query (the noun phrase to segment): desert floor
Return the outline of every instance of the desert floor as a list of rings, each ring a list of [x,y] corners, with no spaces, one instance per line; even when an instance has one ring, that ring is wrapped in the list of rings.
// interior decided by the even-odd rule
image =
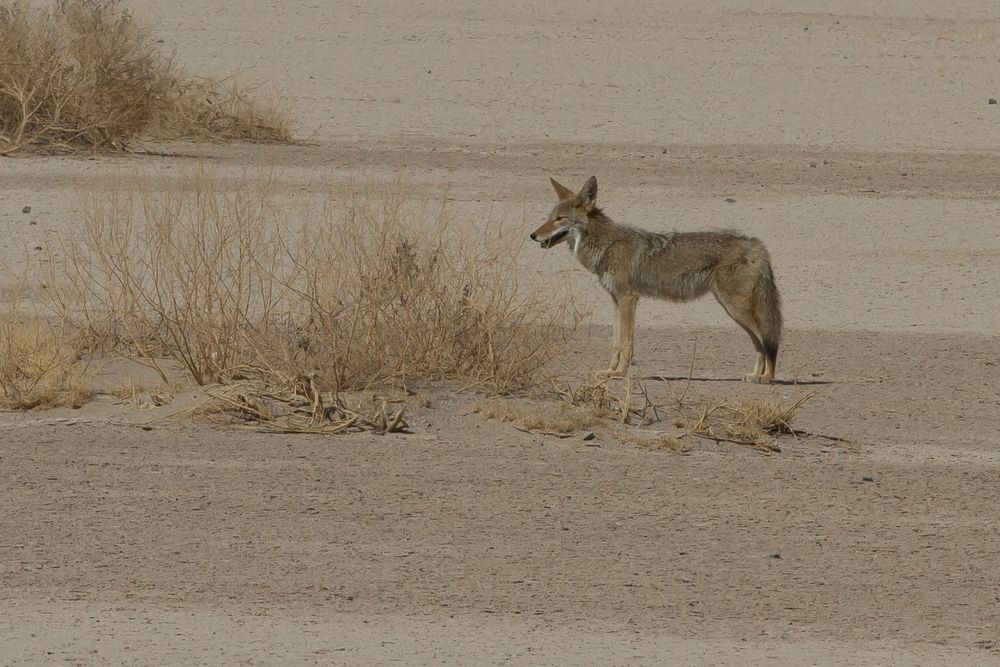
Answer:
[[[0,414],[0,663],[601,664],[1000,664],[1000,298],[1000,104],[1000,19],[994,3],[910,1],[820,3],[735,0],[717,3],[505,3],[321,2],[128,2],[189,70],[219,75],[239,69],[287,94],[305,144],[293,146],[165,146],[234,173],[247,166],[271,172],[289,199],[319,183],[407,183],[430,202],[445,196],[470,230],[487,218],[533,229],[553,204],[548,175],[574,186],[596,173],[603,207],[616,220],[658,230],[732,227],[762,237],[770,249],[785,304],[786,334],[776,385],[756,388],[737,381],[750,364],[750,345],[714,302],[640,304],[636,362],[653,398],[666,409],[682,391],[693,400],[814,396],[797,417],[800,439],[784,437],[780,454],[700,441],[685,455],[624,445],[602,433],[592,442],[532,435],[469,413],[478,396],[427,388],[411,435],[325,437],[258,434],[166,419],[138,429],[151,416],[106,395],[79,409]],[[34,157],[0,160],[0,251],[15,273],[35,247],[55,247],[78,218],[80,195],[137,170],[169,184],[194,158],[164,156]],[[564,250],[525,250],[525,284],[569,281],[592,314],[592,335],[565,353],[573,363],[597,368],[606,362],[609,313],[599,287]]]

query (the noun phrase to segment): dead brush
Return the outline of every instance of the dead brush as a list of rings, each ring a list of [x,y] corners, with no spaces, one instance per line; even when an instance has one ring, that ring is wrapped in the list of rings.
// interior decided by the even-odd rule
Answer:
[[[168,94],[169,111],[156,119],[148,131],[149,137],[166,139],[183,138],[212,142],[241,141],[288,143],[293,141],[289,120],[291,113],[288,101],[273,93],[262,95],[260,86],[247,85],[239,75],[219,81],[204,78],[174,79]]]
[[[578,407],[585,407],[592,410],[606,419],[615,420],[622,424],[646,426],[661,421],[661,416],[657,407],[650,399],[645,385],[632,375],[622,380],[621,393],[616,394],[608,385],[615,380],[605,379],[583,383],[575,387],[553,385],[553,389],[570,405]]]
[[[207,410],[210,414],[225,417],[228,422],[251,427],[262,432],[328,434],[368,431],[380,434],[410,432],[403,408],[385,396],[372,394],[367,408],[361,401],[352,406],[339,392],[321,392],[317,386],[315,374],[286,377],[272,370],[248,365],[230,371],[223,384],[208,391],[216,403]]]
[[[644,385],[634,378],[623,379],[619,393],[612,391],[607,380],[582,384],[576,387],[553,387],[568,405],[591,416],[593,420],[573,429],[572,422],[559,429],[530,428],[533,424],[522,416],[520,424],[527,430],[565,434],[601,423],[616,423],[634,428],[619,429],[617,439],[622,443],[645,448],[684,452],[690,449],[685,439],[699,438],[748,446],[765,452],[780,452],[775,436],[796,434],[791,425],[800,408],[816,394],[810,393],[791,403],[773,399],[746,400],[731,404],[725,400],[714,403],[695,404],[684,402],[684,394],[676,403],[678,413],[672,425],[680,431],[672,433],[643,430],[639,428],[663,421],[662,408],[653,403]],[[544,409],[525,411],[530,415],[548,412]],[[503,408],[493,408],[493,412],[503,415]],[[506,421],[517,421],[509,416]]]
[[[674,421],[674,426],[681,430],[680,438],[695,437],[747,446],[767,452],[781,452],[774,436],[785,434],[795,435],[791,424],[800,408],[817,394],[810,392],[792,403],[771,399],[742,401],[733,405],[723,401],[716,403],[698,405],[680,404],[681,415]]]
[[[551,394],[559,396],[560,400],[542,400],[529,403],[516,402],[511,400],[494,400],[476,405],[474,411],[489,419],[512,424],[516,428],[523,431],[560,437],[568,437],[580,431],[603,424],[648,425],[660,420],[656,406],[650,401],[644,386],[632,377],[623,385],[621,394],[617,395],[609,388],[608,381],[586,382],[574,387],[553,384]]]
[[[86,379],[86,367],[79,362],[74,337],[61,327],[49,325],[42,321],[32,322],[21,319],[15,312],[0,324],[0,408],[23,410],[66,406],[79,407],[91,396]]]
[[[163,106],[173,78],[169,61],[156,53],[151,37],[116,2],[97,0],[61,0],[46,8],[32,9],[24,2],[6,2],[0,5],[0,155],[35,146],[51,149],[82,147],[117,149],[144,129]]]
[[[734,437],[742,436],[746,439],[755,439],[765,435],[796,435],[791,424],[802,405],[816,394],[810,393],[790,404],[779,400],[769,399],[753,401],[741,401],[733,405],[730,414],[729,434]]]
[[[121,179],[109,192],[88,193],[81,222],[43,277],[54,312],[80,329],[103,336],[103,348],[159,370],[156,358],[167,357],[179,361],[197,384],[229,383],[234,369],[250,365],[270,369],[269,379],[312,376],[320,391],[337,393],[414,380],[453,382],[498,393],[510,393],[537,386],[546,363],[572,334],[576,319],[558,295],[522,290],[517,282],[520,235],[485,217],[480,230],[457,229],[446,207],[430,209],[411,200],[405,188],[377,192],[364,189],[345,202],[322,199],[302,205],[298,228],[290,228],[269,176],[246,173],[230,181],[200,167],[185,173],[174,188],[152,191],[148,180]]]
[[[116,0],[57,0],[46,6],[32,6],[25,2],[0,0],[0,156],[28,149],[50,151],[127,149],[131,143],[144,138],[230,140],[290,141],[287,107],[274,98],[261,100],[252,89],[232,78],[216,83],[193,80],[178,70],[170,56],[159,51],[152,35]]]
[[[415,206],[404,189],[386,193],[358,192],[337,208],[326,202],[320,215],[304,220],[297,245],[286,245],[285,254],[295,268],[284,281],[296,298],[299,323],[289,335],[298,342],[276,347],[291,356],[268,356],[268,362],[275,367],[307,367],[318,370],[322,384],[338,388],[359,388],[397,380],[449,380],[503,394],[533,387],[539,380],[546,362],[573,331],[576,322],[565,300],[519,288],[518,255],[523,246],[517,233],[487,218],[477,222],[478,230],[460,230],[446,207],[431,209]]]
[[[169,380],[155,359],[168,356],[181,362],[197,385],[216,381],[226,369],[247,361],[248,338],[265,325],[278,309],[284,292],[277,283],[279,247],[277,222],[270,216],[270,186],[230,185],[205,172],[189,173],[178,189],[157,192],[128,185],[105,192],[88,193],[81,222],[64,245],[60,263],[52,265],[53,274],[45,278],[52,286],[48,295],[60,317],[99,337],[106,347],[157,371],[165,384]]]

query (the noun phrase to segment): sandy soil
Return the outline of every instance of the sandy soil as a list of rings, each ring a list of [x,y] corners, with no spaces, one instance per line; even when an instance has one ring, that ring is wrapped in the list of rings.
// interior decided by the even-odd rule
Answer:
[[[104,397],[79,410],[0,415],[0,581],[4,590],[0,658],[5,664],[71,663],[618,664],[988,664],[1000,662],[1000,484],[998,332],[1000,131],[997,79],[1000,20],[990,3],[856,2],[755,2],[632,4],[623,9],[584,0],[551,7],[444,3],[246,3],[133,1],[190,69],[220,74],[240,67],[287,92],[309,144],[300,146],[168,146],[234,171],[247,165],[273,170],[289,200],[324,183],[409,181],[431,202],[447,193],[455,214],[473,228],[487,217],[531,229],[551,206],[548,174],[573,185],[596,173],[605,210],[620,221],[660,230],[732,226],[767,241],[786,303],[787,338],[778,367],[783,384],[751,388],[736,381],[749,363],[749,345],[714,303],[640,306],[637,363],[654,400],[665,406],[685,390],[692,401],[771,396],[792,400],[816,391],[796,422],[805,433],[773,455],[706,442],[684,455],[623,446],[602,432],[594,442],[530,435],[467,413],[476,396],[426,389],[429,407],[414,408],[414,435],[274,436],[162,420],[138,429],[152,414]],[[190,157],[31,157],[0,161],[0,259],[14,273],[74,227],[80,195],[129,170],[169,184]],[[525,281],[567,280],[593,309],[594,335],[566,359],[590,367],[605,362],[608,315],[598,287],[565,253],[526,250]]]

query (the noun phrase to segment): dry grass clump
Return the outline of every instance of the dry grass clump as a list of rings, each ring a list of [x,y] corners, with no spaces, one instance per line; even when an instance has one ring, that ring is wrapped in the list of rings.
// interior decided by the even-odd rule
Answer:
[[[519,430],[562,437],[602,424],[637,425],[648,425],[660,420],[658,409],[649,399],[644,386],[633,378],[625,379],[620,394],[613,390],[606,381],[586,382],[574,387],[556,387],[555,392],[562,400],[544,400],[529,404],[515,403],[508,401],[493,401],[475,406],[475,411],[490,419],[511,423]]]
[[[732,405],[725,401],[695,406],[687,405],[680,406],[681,414],[674,422],[674,426],[683,430],[681,438],[692,436],[723,442],[749,446],[768,452],[780,452],[775,436],[786,434],[795,435],[791,424],[800,408],[816,394],[810,393],[792,403],[771,399],[746,400]]]
[[[149,32],[116,0],[55,0],[50,6],[35,8],[17,1],[0,1],[0,156],[23,150],[121,150],[132,141],[143,137],[289,141],[287,110],[271,101],[265,105],[250,95],[250,89],[231,80],[223,86],[197,82],[179,71],[169,56],[161,53]]]
[[[643,430],[642,427],[661,422],[670,409],[665,405],[655,405],[642,383],[633,378],[627,378],[614,387],[606,380],[557,390],[563,399],[562,410],[544,403],[528,408],[501,403],[480,408],[486,417],[511,422],[525,430],[563,436],[602,423],[616,428],[618,442],[643,448],[687,452],[692,437],[747,446],[767,452],[781,451],[775,437],[782,435],[795,435],[791,425],[801,407],[816,394],[810,393],[791,403],[775,399],[746,400],[731,404],[725,400],[714,403],[692,403],[677,399],[673,424],[677,432]]]
[[[489,419],[511,424],[516,428],[523,431],[560,437],[566,437],[579,431],[595,426],[606,417],[593,407],[574,406],[564,401],[540,401],[527,404],[519,403],[508,400],[493,400],[475,406],[474,411]]]
[[[754,440],[766,435],[795,435],[791,424],[802,405],[815,395],[808,394],[796,402],[790,403],[774,399],[765,399],[737,402],[731,408],[726,432],[732,437],[738,437],[748,440]]]
[[[450,380],[508,393],[535,385],[545,363],[571,332],[558,301],[551,292],[541,295],[518,289],[516,264],[521,241],[486,219],[472,235],[454,225],[447,209],[422,210],[403,189],[359,193],[344,203],[325,198],[291,216],[285,215],[266,176],[245,175],[229,183],[203,170],[194,170],[168,191],[155,191],[141,181],[122,182],[111,192],[93,194],[55,272],[48,280],[60,315],[106,342],[108,348],[157,369],[157,357],[177,359],[198,384],[226,382],[233,369],[251,365],[267,370],[276,386],[304,375],[313,377],[322,391],[339,391],[376,386],[391,380]]]
[[[65,330],[22,320],[17,313],[12,313],[0,323],[0,407],[7,409],[29,409],[67,406],[78,407],[89,397],[84,367],[79,363],[77,350],[72,338]]]

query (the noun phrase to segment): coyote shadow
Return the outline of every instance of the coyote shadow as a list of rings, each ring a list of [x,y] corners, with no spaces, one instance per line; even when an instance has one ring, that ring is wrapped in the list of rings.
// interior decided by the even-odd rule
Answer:
[[[644,381],[680,381],[703,382],[737,382],[742,383],[745,381],[740,377],[703,377],[681,376],[657,375],[646,375],[638,378]],[[825,385],[833,384],[833,381],[821,380],[773,380],[771,384],[787,386],[802,386]]]

